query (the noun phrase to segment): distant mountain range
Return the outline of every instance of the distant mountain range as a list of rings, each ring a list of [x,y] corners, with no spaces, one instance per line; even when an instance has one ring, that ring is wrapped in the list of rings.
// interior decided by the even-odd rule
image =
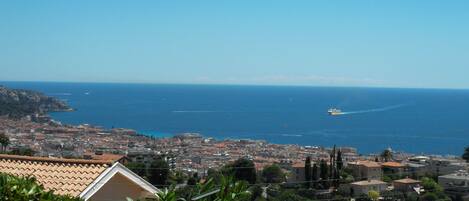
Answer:
[[[15,89],[10,89],[0,85],[0,116],[6,116],[14,118],[19,118],[24,117],[28,115],[39,114],[44,114],[48,112],[59,111],[68,111],[72,109],[64,102],[55,98],[47,96],[39,92],[29,90]]]

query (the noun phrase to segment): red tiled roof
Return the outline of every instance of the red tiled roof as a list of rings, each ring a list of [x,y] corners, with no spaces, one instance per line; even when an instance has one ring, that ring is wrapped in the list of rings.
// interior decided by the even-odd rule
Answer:
[[[78,196],[88,186],[105,170],[111,165],[110,161],[71,159],[59,159],[40,157],[35,157],[11,155],[6,155],[0,154],[0,172],[22,177],[27,177],[31,176],[35,177],[38,183],[44,186],[45,190],[52,190],[57,194],[63,195]]]
[[[384,162],[386,163],[382,163],[382,166],[386,167],[390,167],[399,168],[406,167],[402,164],[397,162]]]

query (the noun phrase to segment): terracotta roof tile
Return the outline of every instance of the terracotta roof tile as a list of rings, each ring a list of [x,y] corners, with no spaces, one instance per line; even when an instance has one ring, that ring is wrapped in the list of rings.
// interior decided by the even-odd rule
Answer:
[[[405,167],[404,165],[398,162],[384,162],[386,163],[382,163],[382,166],[386,167],[401,168]]]
[[[91,160],[61,159],[57,159],[38,157],[33,157],[9,155],[0,154],[0,172],[6,173],[18,176],[25,177],[32,176],[36,178],[39,184],[43,185],[46,190],[53,190],[56,194],[65,195],[77,196],[88,186],[106,169],[111,165],[111,161]]]

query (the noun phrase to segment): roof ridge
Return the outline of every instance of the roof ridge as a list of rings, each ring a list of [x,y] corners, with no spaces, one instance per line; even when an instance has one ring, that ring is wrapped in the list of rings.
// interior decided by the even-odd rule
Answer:
[[[72,159],[54,158],[42,157],[28,156],[14,155],[0,154],[0,159],[20,160],[25,161],[38,161],[42,162],[59,163],[81,164],[87,164],[108,165],[112,165],[114,161],[110,160],[97,160],[77,159]]]

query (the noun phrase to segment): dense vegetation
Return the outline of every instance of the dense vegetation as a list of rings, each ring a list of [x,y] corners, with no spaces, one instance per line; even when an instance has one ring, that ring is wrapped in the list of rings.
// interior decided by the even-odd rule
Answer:
[[[0,201],[14,200],[15,201],[78,201],[81,199],[64,196],[60,196],[56,195],[51,191],[45,191],[41,185],[37,184],[34,178],[21,178],[6,174],[0,172]]]
[[[43,114],[50,111],[62,111],[70,109],[65,103],[57,99],[50,97],[46,96],[41,93],[28,90],[10,89],[0,86],[0,116],[7,116],[15,118],[23,117],[27,115],[38,114]]]

